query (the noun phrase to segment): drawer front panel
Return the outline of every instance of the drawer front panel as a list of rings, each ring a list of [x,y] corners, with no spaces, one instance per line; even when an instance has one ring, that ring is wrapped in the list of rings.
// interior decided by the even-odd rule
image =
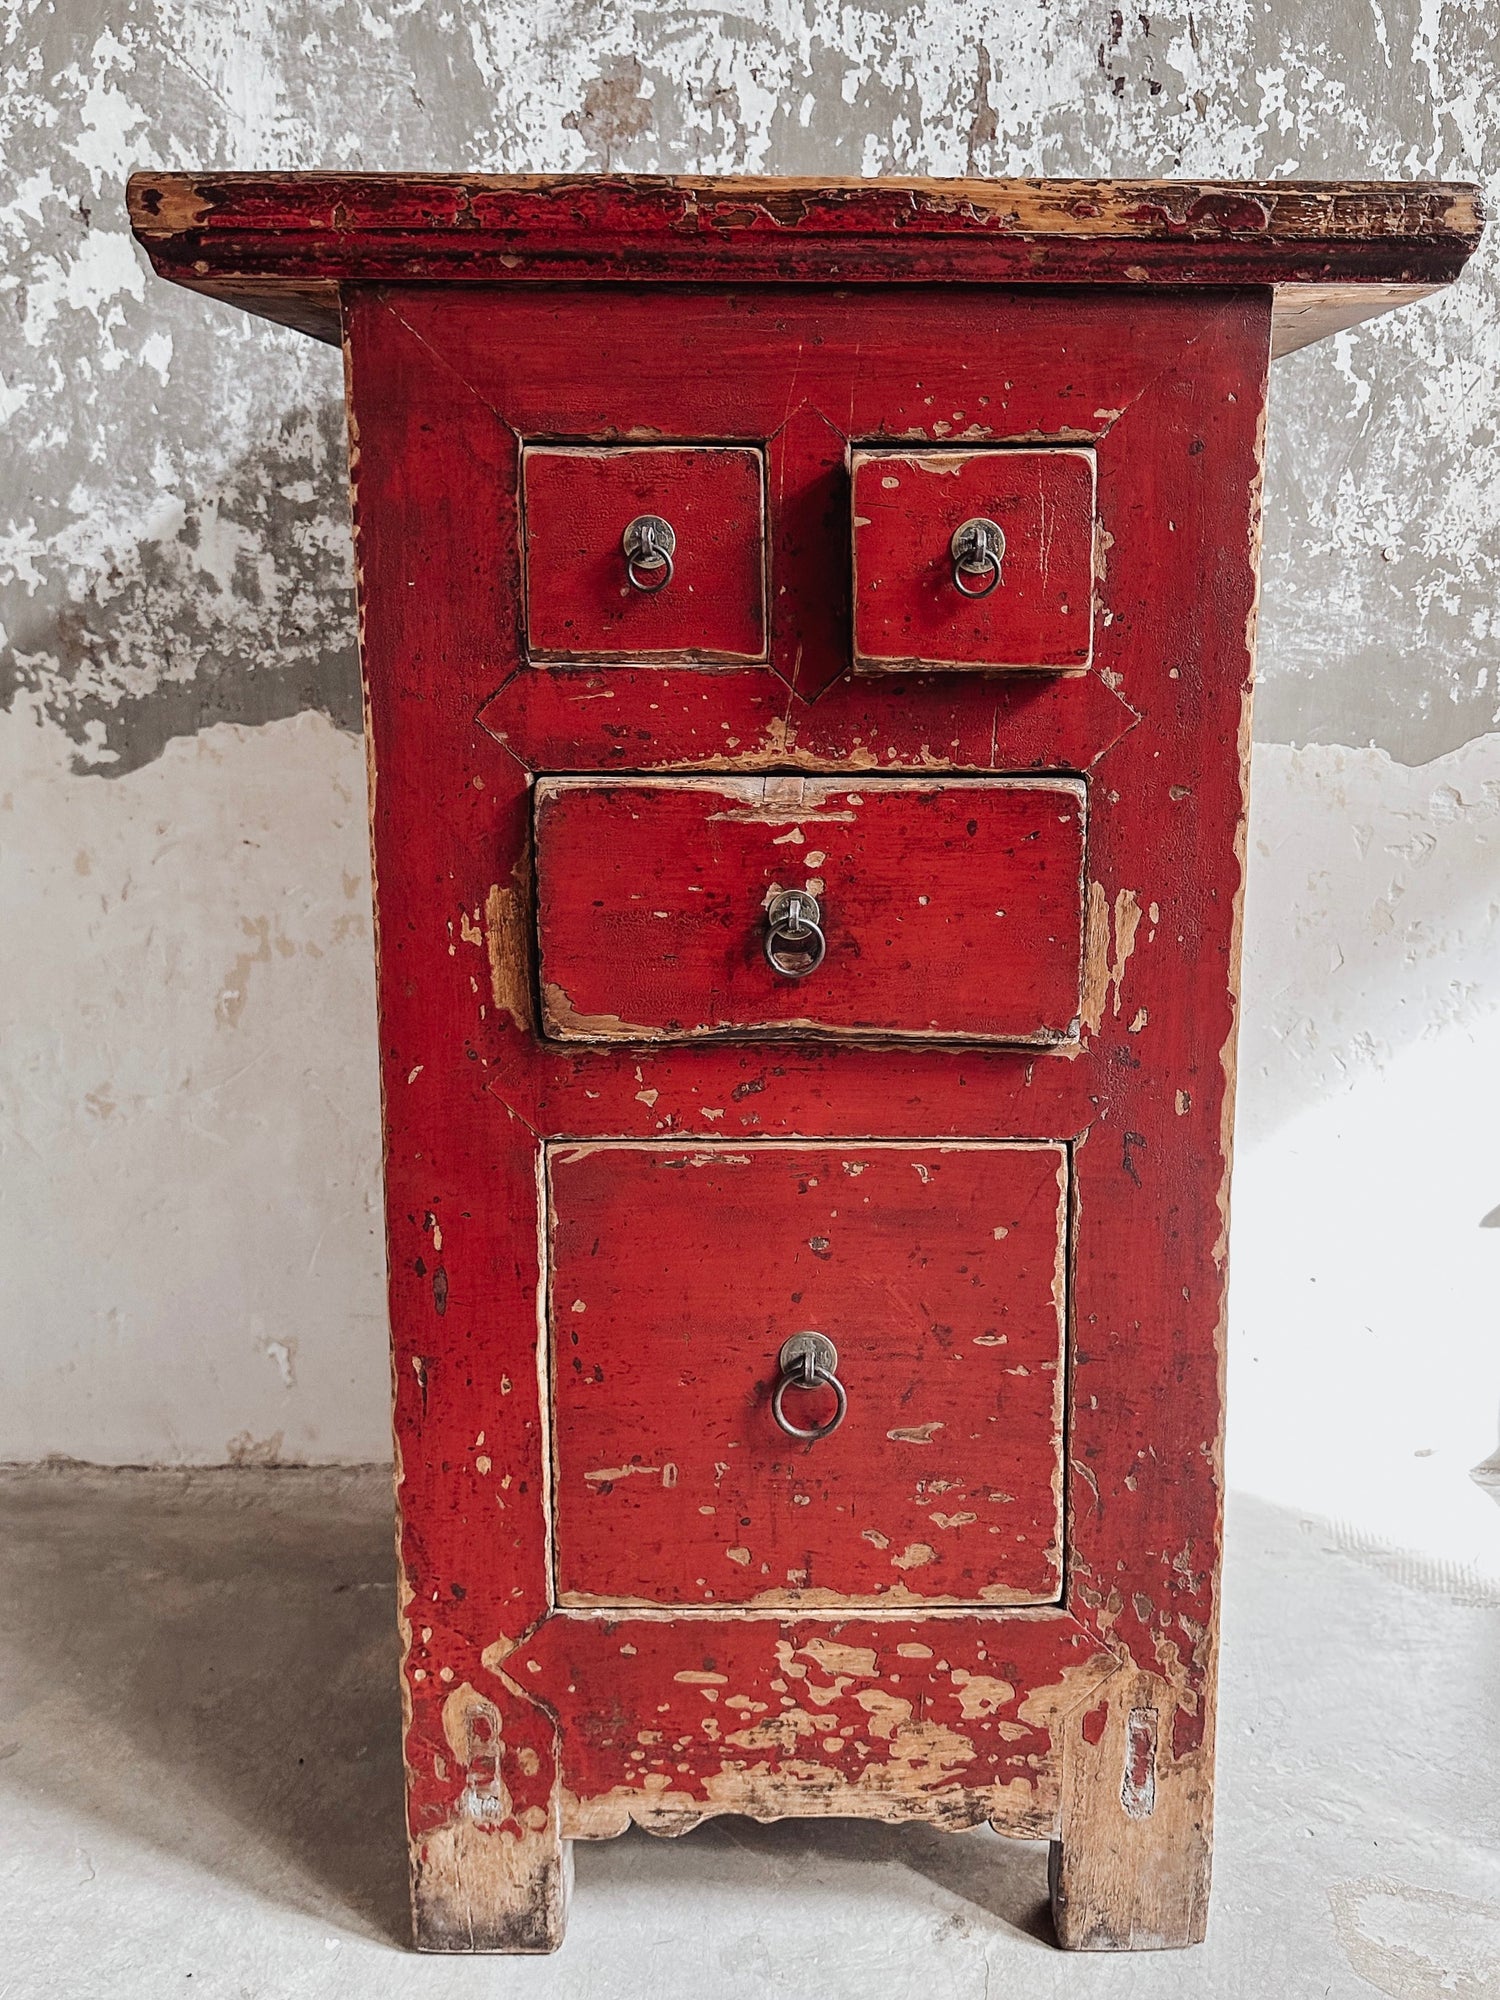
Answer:
[[[1081,669],[1091,658],[1094,581],[1094,459],[1090,450],[995,449],[968,452],[858,452],[853,460],[854,646],[856,668],[863,671],[980,669]],[[955,555],[954,538],[970,523],[989,524],[993,564],[974,547],[965,569]]]
[[[569,1040],[686,1040],[783,1033],[1049,1043],[1076,1033],[1081,977],[1085,798],[1080,780],[836,780],[704,778],[675,781],[552,779],[536,787],[536,840],[543,1022],[547,1034]],[[805,978],[778,973],[767,958],[768,911],[785,891],[813,896],[827,953]]]
[[[817,1144],[554,1145],[548,1154],[556,1583],[562,1602],[682,1605],[1052,1602],[1060,1592],[1062,1378],[1068,1158],[1057,1145]],[[834,1342],[848,1413],[832,1434],[805,1444],[782,1434],[770,1409],[782,1342],[810,1330]],[[791,1418],[806,1429],[832,1413],[832,1395],[821,1389],[790,1393]]]
[[[760,660],[765,656],[763,460],[760,451],[742,447],[533,447],[523,458],[524,559],[529,651],[536,660],[693,660],[731,662]],[[649,559],[629,571],[626,536],[633,522],[655,518],[671,528],[671,569]]]

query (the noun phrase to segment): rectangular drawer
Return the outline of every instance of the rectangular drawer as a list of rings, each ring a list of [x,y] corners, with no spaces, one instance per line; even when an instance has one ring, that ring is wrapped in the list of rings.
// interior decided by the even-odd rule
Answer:
[[[538,660],[691,660],[728,663],[763,659],[765,653],[763,457],[757,448],[726,446],[531,446],[523,456],[524,567],[529,652]],[[667,523],[672,539],[670,567],[654,558],[628,569],[626,537],[632,523],[648,516]]]
[[[1050,1043],[1076,1034],[1081,982],[1085,793],[1076,779],[712,778],[672,779],[554,778],[535,786],[539,952],[543,1032],[559,1039],[677,1041],[779,1034]],[[783,891],[812,895],[818,906],[827,955],[805,978],[777,975],[766,955],[767,909]]]
[[[555,1562],[561,1602],[687,1606],[1050,1602],[1060,1594],[1062,1419],[1068,1154],[1062,1145],[873,1143],[617,1144],[550,1146],[548,1176]],[[832,1434],[806,1443],[784,1435],[771,1414],[780,1347],[789,1336],[812,1330],[833,1341],[847,1412]],[[790,1420],[805,1430],[825,1422],[836,1406],[829,1389],[787,1391]]]
[[[860,451],[853,456],[854,664],[859,671],[1081,669],[1091,658],[1094,587],[1094,456],[1087,448],[992,448],[973,451]],[[971,555],[969,569],[958,566],[954,538],[970,523],[984,524],[996,561]]]

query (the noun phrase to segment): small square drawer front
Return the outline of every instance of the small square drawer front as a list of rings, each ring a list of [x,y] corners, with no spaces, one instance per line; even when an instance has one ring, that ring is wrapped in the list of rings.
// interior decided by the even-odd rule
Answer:
[[[553,1144],[548,1161],[556,1583],[563,1604],[749,1605],[1051,1602],[1059,1595],[1067,1150],[1059,1145],[856,1143]],[[805,1441],[785,1434],[772,1412],[784,1342],[808,1331],[832,1342],[845,1413],[829,1434]],[[835,1391],[823,1383],[782,1391],[783,1414],[799,1430],[817,1429],[837,1413]]]
[[[854,649],[857,671],[1083,669],[1091,658],[1094,587],[1094,456],[1088,449],[990,448],[966,452],[857,451],[853,459]]]
[[[763,458],[756,448],[728,446],[529,447],[523,458],[524,561],[528,641],[531,657],[541,660],[759,661],[765,655]],[[667,555],[661,555],[662,529],[654,528],[648,547],[643,523],[666,523]]]
[[[1081,984],[1085,794],[1073,779],[715,779],[547,779],[535,787],[539,954],[544,1033],[568,1041],[676,1041],[781,1034],[1052,1043],[1076,1033]],[[799,949],[791,897],[819,927]]]

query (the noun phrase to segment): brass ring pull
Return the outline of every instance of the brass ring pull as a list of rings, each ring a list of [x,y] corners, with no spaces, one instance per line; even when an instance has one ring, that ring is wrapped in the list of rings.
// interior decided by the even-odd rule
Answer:
[[[821,926],[822,913],[817,897],[806,891],[783,891],[774,896],[766,907],[765,956],[773,971],[785,978],[804,978],[817,969],[826,955],[826,939]]]
[[[953,583],[963,597],[979,600],[990,594],[1002,580],[1002,566],[1005,549],[1005,535],[997,523],[985,517],[972,517],[955,530],[950,543]],[[978,587],[971,587],[965,578],[979,578]]]
[[[655,515],[642,515],[632,520],[624,531],[622,545],[626,563],[626,576],[631,587],[645,594],[657,594],[669,585],[674,574],[675,532],[667,520]]]
[[[814,1441],[826,1437],[840,1425],[847,1413],[847,1393],[835,1373],[839,1356],[832,1341],[817,1332],[803,1332],[790,1337],[783,1345],[778,1356],[779,1377],[772,1398],[772,1414],[777,1424],[788,1437],[803,1441]],[[835,1411],[826,1423],[809,1427],[796,1426],[785,1414],[784,1399],[788,1390],[809,1391],[820,1388],[831,1389],[836,1401]]]

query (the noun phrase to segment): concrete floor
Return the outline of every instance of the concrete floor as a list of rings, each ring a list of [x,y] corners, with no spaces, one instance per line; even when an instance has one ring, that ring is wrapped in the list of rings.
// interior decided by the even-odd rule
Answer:
[[[282,2000],[282,1996],[548,1996],[548,2000],[726,2000],[773,1995],[838,2000],[1043,2000],[1051,1994],[1228,2000],[1381,1993],[1408,2000],[1500,1997],[1500,1731],[1494,1687],[1500,1596],[1339,1540],[1325,1525],[1244,1500],[1231,1509],[1218,1855],[1211,1941],[1195,1952],[1118,1959],[1063,1957],[1049,1943],[1043,1846],[849,1823],[714,1823],[683,1840],[580,1844],[570,1937],[550,1961],[417,1959],[406,1950],[387,1484],[385,1474],[249,1470],[179,1474],[50,1469],[1,1476],[0,1604],[0,2000],[184,1994],[199,2000]]]

